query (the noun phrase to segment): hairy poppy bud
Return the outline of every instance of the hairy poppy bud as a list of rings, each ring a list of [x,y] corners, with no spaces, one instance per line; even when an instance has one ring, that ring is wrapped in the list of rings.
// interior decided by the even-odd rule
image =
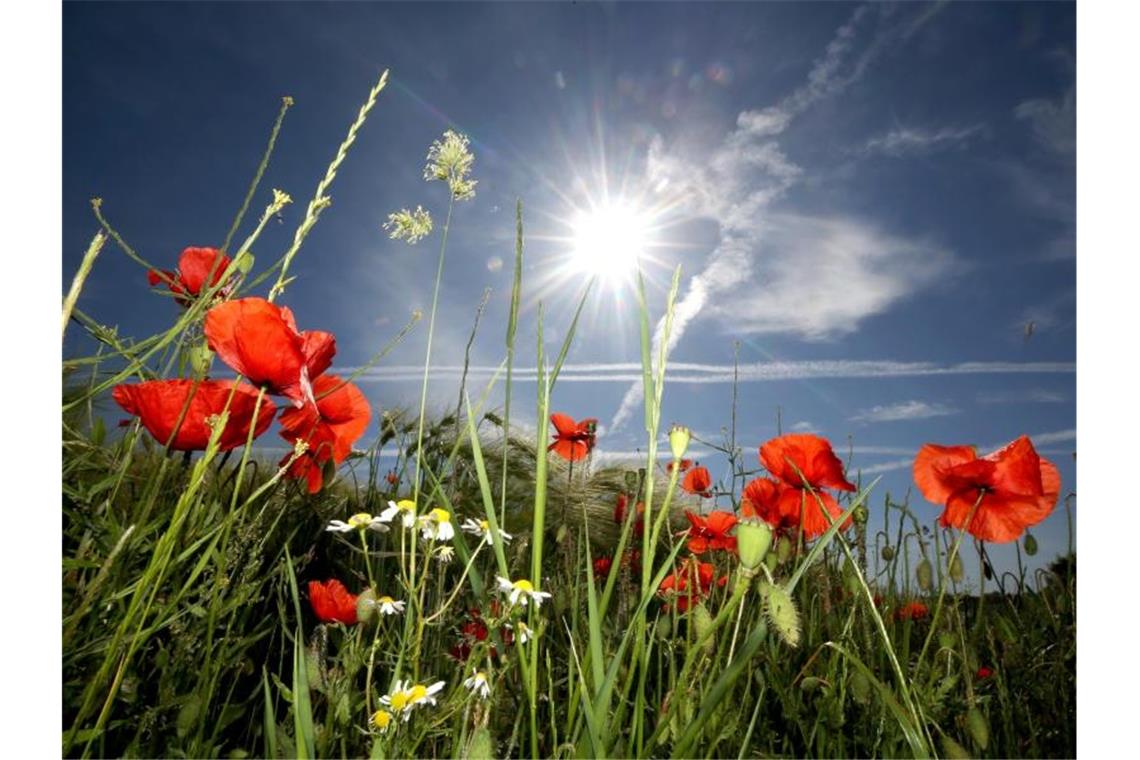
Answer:
[[[853,513],[852,518],[855,523],[861,525],[866,524],[869,518],[869,512],[865,506],[860,505]]]
[[[768,619],[784,642],[793,648],[798,646],[801,637],[800,622],[799,616],[791,596],[783,587],[765,583],[761,588],[761,592],[765,599],[765,612]]]
[[[772,540],[772,532],[770,526],[762,520],[746,519],[738,522],[736,530],[737,547],[741,565],[750,572],[756,571],[768,553]]]
[[[961,559],[956,553],[949,564],[949,574],[951,579],[956,583],[962,582],[964,575],[964,567]]]
[[[632,470],[628,470],[624,472],[624,480],[627,490],[632,491],[636,490],[639,484],[638,473]]]
[[[989,729],[987,721],[981,712],[977,707],[971,707],[966,716],[966,728],[971,737],[978,746],[984,750],[988,747],[989,737]]]
[[[966,749],[948,735],[942,734],[941,741],[944,756],[952,760],[968,760],[973,757]]]
[[[1026,533],[1024,540],[1024,547],[1025,551],[1028,556],[1033,556],[1037,553],[1038,547],[1037,541],[1032,534]]]
[[[883,560],[888,562],[892,561],[895,555],[894,549],[890,546],[886,544],[881,550],[880,554]]]
[[[690,619],[694,625],[695,632],[698,640],[708,631],[711,629],[713,620],[711,615],[702,602],[691,609]],[[712,655],[715,651],[716,643],[716,636],[710,636],[703,646],[706,654]]]
[[[856,669],[852,674],[848,682],[853,700],[858,703],[864,705],[869,704],[871,696],[871,683],[863,672]]]
[[[788,537],[784,536],[777,543],[777,551],[778,561],[782,563],[786,562],[791,556],[793,549],[793,545],[791,541]]]
[[[674,425],[669,432],[669,441],[673,457],[676,461],[682,459],[688,448],[690,442],[691,436],[690,430],[686,427],[679,425]]]
[[[372,618],[375,612],[376,607],[375,594],[373,589],[369,588],[360,593],[357,597],[356,604],[356,613],[358,622],[366,622]]]
[[[924,558],[918,565],[916,569],[916,577],[919,588],[923,591],[929,591],[932,586],[932,567],[930,561]]]
[[[187,354],[188,361],[195,375],[199,377],[205,377],[209,372],[214,354],[204,342],[199,342],[188,349]]]

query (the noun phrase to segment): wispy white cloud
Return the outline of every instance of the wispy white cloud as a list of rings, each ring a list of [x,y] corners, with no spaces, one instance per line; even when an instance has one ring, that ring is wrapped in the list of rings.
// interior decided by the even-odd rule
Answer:
[[[948,405],[936,402],[932,403],[916,400],[908,400],[885,405],[878,405],[862,410],[848,419],[857,422],[885,422],[924,419],[956,414],[960,411]]]
[[[798,432],[813,432],[817,430],[816,426],[809,421],[798,421],[791,426],[791,430]]]
[[[1037,388],[1033,389],[1010,391],[985,391],[977,393],[977,400],[979,404],[988,405],[1002,405],[1024,403],[1063,403],[1068,401],[1068,396],[1060,392]]]
[[[909,457],[885,462],[867,467],[857,467],[856,469],[864,475],[870,475],[899,470],[912,467],[914,462],[914,454]],[[1060,431],[1048,432],[1030,436],[1036,448],[1050,444],[1076,440],[1076,429],[1069,429]],[[986,453],[996,450],[1005,445],[1008,441],[979,447],[982,453]],[[917,453],[917,446],[914,452]]]
[[[963,147],[975,138],[985,133],[985,127],[982,123],[963,127],[945,127],[934,130],[917,127],[896,127],[885,134],[868,140],[861,150],[866,154],[882,154],[894,157],[917,154],[924,154]]]
[[[1073,80],[1073,81],[1059,98],[1038,98],[1022,101],[1014,108],[1014,113],[1017,118],[1028,122],[1038,144],[1050,153],[1060,157],[1075,157],[1076,145],[1075,59],[1068,51],[1054,51],[1053,56]]]

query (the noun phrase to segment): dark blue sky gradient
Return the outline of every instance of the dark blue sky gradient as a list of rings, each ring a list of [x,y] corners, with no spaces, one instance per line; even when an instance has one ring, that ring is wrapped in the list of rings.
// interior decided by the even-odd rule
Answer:
[[[427,147],[449,127],[472,137],[477,196],[454,210],[433,364],[458,365],[483,288],[493,289],[473,352],[473,365],[494,367],[502,358],[513,251],[515,198],[522,198],[527,235],[519,366],[534,365],[537,301],[547,310],[548,352],[556,352],[584,279],[561,271],[572,210],[606,194],[644,197],[664,206],[647,270],[653,313],[660,314],[672,267],[683,265],[681,299],[721,256],[725,241],[742,237],[743,262],[686,325],[671,361],[731,367],[736,339],[741,362],[872,361],[1003,364],[999,372],[744,382],[738,387],[738,443],[749,453],[776,432],[777,407],[785,429],[811,429],[854,451],[852,465],[884,476],[871,503],[878,524],[884,491],[900,499],[912,485],[906,461],[923,442],[999,444],[1028,433],[1061,469],[1065,491],[1075,490],[1075,7],[1071,4],[551,4],[105,4],[64,4],[64,277],[69,280],[96,226],[87,201],[100,195],[108,218],[139,253],[157,266],[172,267],[185,245],[220,245],[259,160],[282,95],[296,98],[239,242],[278,186],[296,201],[253,247],[260,269],[285,251],[307,203],[371,85],[386,67],[392,76],[331,189],[333,202],[300,251],[283,302],[294,310],[301,328],[335,331],[339,349],[333,369],[357,366],[398,331],[413,309],[428,310],[446,199],[445,187],[421,180]],[[144,337],[168,326],[178,307],[146,289],[145,271],[110,246],[100,257],[78,307],[129,336]],[[630,384],[612,369],[569,371],[554,393],[556,409],[602,420],[599,452],[630,452],[639,446],[640,405],[624,425],[610,425]],[[632,292],[603,288],[593,293],[568,362],[572,366],[639,361]],[[730,383],[668,385],[663,415],[709,437],[730,421]],[[421,204],[434,214],[438,231],[414,248],[388,238],[379,227],[390,211]],[[378,408],[417,404],[420,385],[383,369],[360,384]],[[1038,529],[1041,563],[1065,548],[1065,515],[1062,506]],[[423,366],[425,323],[381,367]],[[788,117],[779,130],[745,134],[741,117],[768,109]],[[435,409],[454,403],[458,380],[442,373],[430,385]],[[522,383],[512,415],[534,425],[533,383]],[[739,201],[771,184],[773,197],[726,221]],[[65,354],[88,352],[79,330],[71,329]],[[1013,547],[992,548],[1000,571],[1013,561]],[[916,513],[932,520],[939,512],[913,494]],[[715,478],[726,473],[724,458],[707,455]],[[881,286],[882,299],[860,307],[864,294]]]

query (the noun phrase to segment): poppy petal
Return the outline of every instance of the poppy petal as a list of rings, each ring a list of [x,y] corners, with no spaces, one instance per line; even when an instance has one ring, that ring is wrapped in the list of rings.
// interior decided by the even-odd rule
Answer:
[[[918,452],[913,467],[913,475],[916,483],[926,499],[931,502],[945,504],[956,489],[954,483],[945,476],[950,469],[977,459],[975,451],[971,446],[943,446],[927,443]]]

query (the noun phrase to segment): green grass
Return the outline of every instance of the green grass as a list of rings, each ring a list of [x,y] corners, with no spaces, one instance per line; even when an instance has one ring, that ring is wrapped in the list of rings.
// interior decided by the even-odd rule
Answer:
[[[638,296],[645,407],[645,462],[631,468],[566,463],[547,456],[548,428],[532,439],[511,427],[512,374],[525,281],[522,203],[516,209],[516,257],[502,368],[485,388],[466,388],[455,414],[429,417],[425,390],[415,412],[389,411],[371,427],[333,483],[313,497],[249,445],[232,456],[210,449],[190,457],[167,451],[136,424],[108,432],[106,394],[118,382],[159,377],[203,377],[210,368],[194,356],[212,289],[154,337],[129,339],[74,306],[104,240],[147,267],[95,204],[98,232],[64,307],[64,324],[84,332],[94,352],[66,360],[63,408],[63,754],[67,756],[266,757],[533,757],[1068,756],[1075,754],[1075,554],[1033,577],[1007,578],[983,597],[955,582],[948,554],[963,537],[920,522],[908,508],[866,486],[842,505],[856,520],[849,532],[834,527],[801,552],[774,545],[757,572],[744,572],[732,554],[705,556],[727,580],[686,615],[665,606],[656,589],[686,556],[683,509],[700,509],[659,455],[667,355],[649,337],[659,317],[666,338],[681,277],[676,271],[661,315],[652,314],[639,281]],[[449,511],[456,526],[469,516],[515,536],[491,546],[457,531],[452,562],[395,522],[389,533],[328,533],[325,525],[403,498]],[[276,196],[233,256],[234,297],[254,294],[273,277],[273,296],[285,291],[290,264],[327,203],[326,193],[384,86],[380,79],[322,179],[285,255],[255,276],[247,253],[282,200]],[[319,623],[307,600],[307,582],[330,578],[406,602],[406,612],[349,625]],[[540,308],[536,415],[543,421],[558,407],[558,374],[573,345],[576,322],[592,291],[587,285],[557,353],[547,355]],[[398,679],[445,684],[431,705],[379,732],[370,718]],[[500,576],[552,594],[540,607],[509,608],[497,587]],[[275,121],[268,148],[226,238],[236,239],[292,101],[286,101]],[[612,519],[618,495],[646,503],[644,535]],[[798,616],[798,638],[767,608],[781,588]],[[596,577],[593,560],[636,550],[640,558]],[[461,685],[478,668],[488,675],[492,695],[482,701]],[[925,601],[933,614],[923,620],[901,620],[894,612],[909,601]],[[447,207],[472,189],[453,176]],[[429,319],[425,378],[430,374],[434,307]],[[395,451],[397,484],[384,478]],[[525,623],[534,638],[522,644],[518,624]],[[507,400],[501,409],[487,406],[497,392]],[[443,237],[436,286],[445,274]],[[450,656],[462,644],[464,662]]]

